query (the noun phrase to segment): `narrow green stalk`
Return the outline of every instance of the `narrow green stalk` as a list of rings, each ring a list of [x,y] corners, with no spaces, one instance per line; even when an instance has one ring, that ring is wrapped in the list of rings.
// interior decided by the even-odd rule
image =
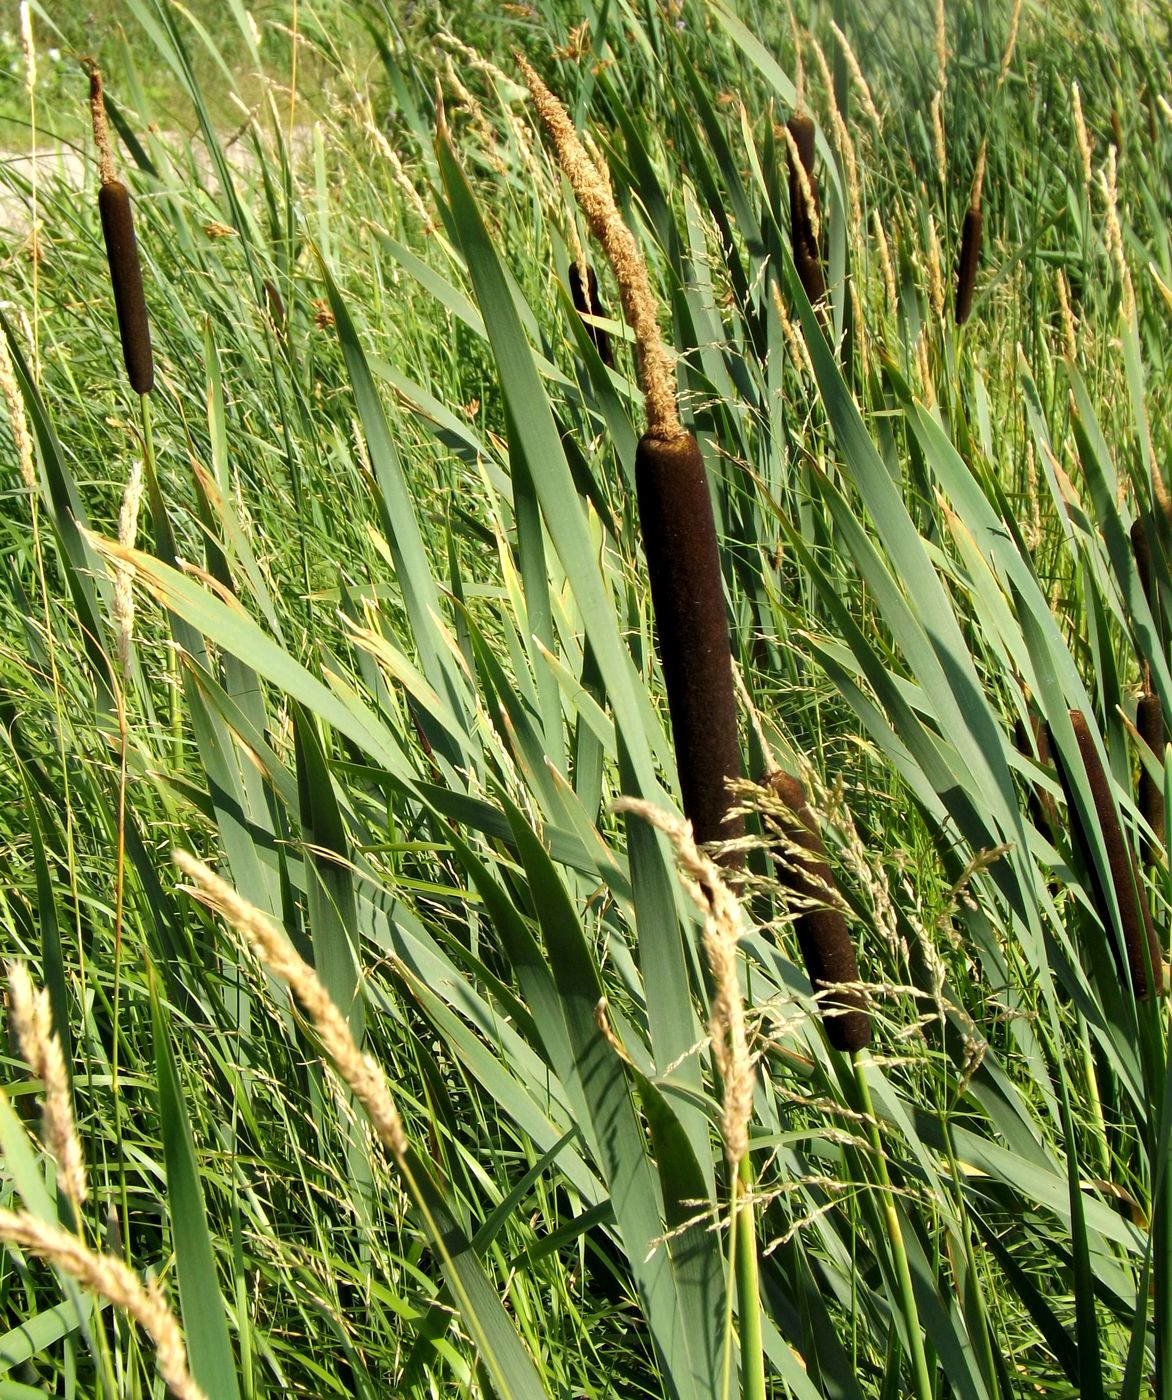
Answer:
[[[734,1188],[734,1224],[737,1302],[738,1306],[741,1362],[741,1391],[743,1400],[765,1400],[766,1388],[761,1316],[758,1260],[755,1230],[755,1212],[751,1201],[752,1175],[748,1154],[741,1159]]]
[[[906,1250],[865,1071],[866,1059],[860,1051],[853,1056],[856,1082],[867,1122],[892,1257],[895,1266],[899,1291],[899,1304],[902,1311],[912,1365],[916,1400],[932,1400],[933,1392]]]

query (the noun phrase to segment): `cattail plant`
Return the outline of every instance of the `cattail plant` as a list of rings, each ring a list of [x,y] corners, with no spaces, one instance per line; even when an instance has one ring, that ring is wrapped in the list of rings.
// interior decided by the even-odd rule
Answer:
[[[837,895],[824,844],[801,781],[778,769],[767,776],[765,784],[779,804],[765,809],[766,825],[775,828],[780,839],[774,846],[774,861],[780,882],[792,900],[795,911],[795,931],[814,993],[821,994],[820,1007],[829,1043],[841,1051],[858,1051],[871,1042],[871,1023],[864,992],[849,985],[860,982],[857,960],[843,911],[836,902]]]
[[[1145,1000],[1153,983],[1158,995],[1163,989],[1163,958],[1135,857],[1124,833],[1108,777],[1086,718],[1081,711],[1071,710],[1070,717],[1106,851],[1114,899],[1118,907],[1126,958],[1126,968],[1112,939],[1112,949],[1121,978],[1128,972],[1136,999]],[[1077,842],[1083,853],[1086,867],[1090,871],[1104,927],[1109,927],[1110,894],[1102,885],[1090,852],[1090,844],[1077,819],[1072,780],[1061,759],[1058,765]]]
[[[131,387],[139,395],[149,394],[154,385],[154,372],[149,325],[129,191],[116,177],[108,131],[100,70],[92,61],[89,66],[91,119],[100,168],[99,210],[113,290],[124,361]]]
[[[1141,859],[1146,866],[1158,859],[1159,849],[1165,842],[1165,804],[1163,788],[1150,774],[1141,757],[1137,802],[1140,814],[1154,836],[1154,841],[1144,832],[1141,842]],[[1163,708],[1160,698],[1151,688],[1149,681],[1137,707],[1136,729],[1142,741],[1162,765],[1166,739]]]
[[[570,263],[569,274],[570,291],[575,309],[581,317],[605,315],[598,300],[596,275],[593,268],[585,264],[579,265],[577,261]],[[609,333],[588,321],[584,321],[585,328],[603,363],[609,368],[613,368],[614,358]],[[583,277],[583,267],[585,271],[585,281]]]
[[[969,205],[964,218],[958,263],[955,310],[955,321],[958,326],[966,322],[970,314],[976,277],[980,260],[983,219],[981,201],[987,147],[983,141],[978,154],[976,169],[971,187]]]
[[[645,400],[647,427],[637,446],[635,468],[638,509],[674,741],[683,808],[698,843],[733,839],[743,834],[743,819],[733,814],[728,783],[742,775],[729,630],[713,511],[704,464],[696,439],[682,427],[678,414],[674,368],[659,332],[657,309],[645,263],[615,204],[607,175],[584,148],[565,109],[520,54],[516,55],[535,106],[588,223],[614,269],[625,317],[634,334],[640,384]]]
[[[1014,741],[1018,752],[1028,757],[1035,757],[1040,764],[1046,767],[1054,766],[1047,728],[1035,715],[1028,730],[1020,718],[1014,722]],[[1028,792],[1028,810],[1034,826],[1043,832],[1056,832],[1058,828],[1058,817],[1056,804],[1051,793],[1038,783],[1031,783]]]
[[[792,248],[795,269],[812,306],[819,307],[827,292],[819,249],[820,211],[818,188],[814,170],[815,148],[815,127],[812,118],[803,111],[790,117],[785,129],[788,152],[789,186]]]

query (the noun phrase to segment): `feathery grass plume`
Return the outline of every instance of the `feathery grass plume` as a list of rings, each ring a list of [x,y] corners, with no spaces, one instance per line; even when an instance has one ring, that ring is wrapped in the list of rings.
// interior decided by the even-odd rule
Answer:
[[[859,93],[863,108],[877,131],[881,131],[883,123],[856,55],[845,34],[838,24],[832,20],[830,27],[841,50],[854,83]]]
[[[1129,974],[1136,999],[1145,999],[1149,993],[1148,961],[1157,994],[1163,991],[1163,958],[1135,857],[1125,837],[1110,784],[1086,717],[1080,710],[1070,710],[1069,715],[1090,789],[1108,860],[1112,888],[1119,911],[1127,966],[1122,962],[1113,938],[1109,939],[1120,977]],[[1093,882],[1104,930],[1111,928],[1109,891],[1102,887],[1090,850],[1090,843],[1078,819],[1071,778],[1065,770],[1057,746],[1053,745],[1076,839]]]
[[[1064,270],[1059,268],[1056,275],[1056,284],[1061,316],[1065,354],[1071,365],[1077,364],[1078,344],[1076,326],[1070,300],[1069,286]]]
[[[124,361],[132,389],[141,396],[150,393],[155,382],[149,323],[129,192],[116,177],[106,118],[100,68],[88,59],[92,127],[100,165],[99,211],[113,290]]]
[[[23,484],[30,493],[35,493],[37,488],[32,442],[25,413],[23,400],[16,382],[14,369],[5,335],[0,331],[0,392],[4,397],[17,455],[17,459]]]
[[[789,186],[792,250],[795,267],[804,290],[812,305],[824,316],[821,306],[826,294],[826,287],[819,248],[820,234],[820,210],[816,178],[813,171],[815,155],[815,127],[812,119],[807,113],[794,113],[784,128],[788,155]]]
[[[1154,863],[1159,857],[1159,848],[1166,844],[1164,787],[1151,776],[1141,760],[1137,802],[1140,813],[1155,837],[1154,843],[1145,831],[1141,840],[1141,859],[1144,864]],[[1165,751],[1166,735],[1162,702],[1148,683],[1137,707],[1136,729],[1141,739],[1162,766]]]
[[[964,324],[969,317],[980,258],[983,219],[981,201],[986,155],[986,146],[983,141],[978,154],[977,164],[971,189],[969,205],[964,218],[958,263],[955,310],[955,321],[958,326]]]
[[[146,1331],[155,1343],[157,1369],[175,1400],[208,1400],[190,1373],[186,1348],[178,1321],[153,1280],[144,1286],[124,1262],[112,1254],[95,1252],[77,1237],[28,1213],[0,1210],[0,1240],[46,1261],[84,1287],[108,1301]]]
[[[117,566],[114,583],[112,608],[116,634],[119,665],[123,680],[129,684],[131,676],[131,651],[134,617],[133,566],[123,562]],[[126,549],[133,549],[136,543],[139,512],[143,489],[143,463],[137,459],[133,464],[126,484],[119,517],[118,543]]]
[[[52,1027],[52,1015],[47,991],[35,989],[25,964],[16,962],[7,964],[11,1022],[26,1062],[43,1087],[42,1122],[44,1145],[58,1164],[58,1185],[70,1201],[77,1217],[88,1195],[83,1154],[73,1113],[69,1081],[59,1039]]]
[[[1089,198],[1093,177],[1092,146],[1081,103],[1081,91],[1077,81],[1073,81],[1071,85],[1072,114],[1076,143],[1079,150],[1085,189]]]
[[[842,910],[834,903],[836,891],[824,844],[801,782],[779,769],[770,773],[762,782],[778,803],[762,809],[766,825],[780,838],[772,850],[779,879],[791,900],[795,928],[806,969],[819,1004],[828,1039],[836,1049],[851,1052],[865,1048],[871,1042],[871,1024],[866,996],[856,985],[860,979],[856,955]]]
[[[734,1173],[748,1149],[748,1125],[752,1111],[755,1071],[755,1061],[749,1050],[737,964],[741,919],[740,905],[716,864],[699,850],[687,823],[645,800],[625,797],[615,800],[612,810],[637,815],[665,834],[673,845],[682,882],[704,917],[703,945],[713,979],[713,994],[708,1028],[713,1054],[723,1087],[722,1134],[727,1160]]]
[[[346,1018],[321,983],[316,972],[300,957],[286,937],[264,913],[241,897],[235,889],[190,853],[177,849],[173,854],[174,863],[195,885],[189,891],[222,917],[244,939],[271,974],[287,984],[315,1027],[319,1040],[341,1076],[364,1107],[381,1142],[402,1165],[408,1154],[408,1141],[382,1069],[358,1048]]]
[[[727,783],[742,776],[728,621],[713,510],[703,459],[696,439],[682,427],[678,413],[674,367],[660,336],[657,307],[644,261],[617,208],[602,162],[588,154],[566,111],[519,52],[515,56],[537,112],[595,238],[600,242],[617,279],[624,315],[634,334],[640,383],[645,399],[647,426],[635,450],[636,493],[685,816],[691,821],[696,841],[733,840],[743,834],[743,819],[735,814]],[[739,863],[740,856],[730,852],[726,863]]]
[[[879,211],[876,209],[872,211],[872,221],[879,257],[882,277],[889,308],[894,312],[898,303],[898,294],[893,264],[891,259],[890,248]]]
[[[596,275],[593,268],[586,266],[584,283],[581,269],[575,261],[569,268],[570,290],[574,306],[580,316],[605,316],[598,299]],[[601,328],[589,323],[583,324],[603,363],[609,368],[613,368],[614,358],[609,334]]]

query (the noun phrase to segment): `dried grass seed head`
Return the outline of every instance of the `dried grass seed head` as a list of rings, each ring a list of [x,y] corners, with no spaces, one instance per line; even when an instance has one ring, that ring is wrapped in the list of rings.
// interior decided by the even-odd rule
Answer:
[[[755,1058],[750,1054],[738,972],[738,948],[742,918],[739,903],[716,864],[697,847],[689,824],[647,801],[622,797],[612,805],[614,810],[639,816],[665,834],[673,845],[683,885],[704,917],[703,943],[714,985],[709,1024],[710,1041],[723,1088],[722,1131],[727,1161],[734,1172],[748,1148],[748,1126],[752,1113],[755,1078]]]
[[[22,1052],[34,1075],[41,1080],[43,1088],[42,1121],[44,1145],[57,1163],[59,1185],[77,1212],[88,1196],[84,1159],[73,1113],[70,1083],[59,1038],[53,1029],[51,1008],[47,992],[35,988],[24,962],[12,962],[7,967],[12,1025]]]
[[[560,163],[593,234],[602,247],[618,282],[624,316],[635,337],[640,386],[645,398],[648,433],[668,441],[684,433],[677,413],[675,367],[662,339],[658,323],[658,311],[645,263],[632,235],[617,209],[607,177],[585,149],[564,107],[520,53],[514,55],[527,84],[536,113],[554,145]]]
[[[382,1070],[370,1057],[359,1050],[345,1016],[329,995],[315,972],[298,954],[282,931],[260,910],[241,897],[235,889],[187,851],[178,850],[173,853],[174,862],[194,883],[191,893],[220,915],[241,935],[271,973],[289,986],[314,1026],[322,1045],[343,1079],[363,1105],[381,1141],[402,1165],[409,1151],[402,1123]]]
[[[142,1284],[125,1262],[113,1255],[92,1250],[77,1237],[26,1212],[0,1211],[0,1240],[47,1261],[86,1289],[107,1300],[146,1331],[155,1343],[158,1370],[175,1400],[208,1400],[190,1373],[186,1348],[180,1327],[156,1283]]]

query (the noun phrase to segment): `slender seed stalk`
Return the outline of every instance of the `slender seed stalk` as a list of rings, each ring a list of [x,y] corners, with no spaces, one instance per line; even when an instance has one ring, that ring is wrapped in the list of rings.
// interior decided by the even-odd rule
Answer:
[[[736,1282],[740,1335],[742,1400],[765,1400],[766,1386],[760,1299],[759,1270],[755,1227],[756,1213],[751,1199],[752,1171],[748,1153],[741,1158],[733,1187]]]
[[[855,1076],[867,1124],[892,1258],[896,1270],[899,1298],[913,1371],[914,1393],[916,1400],[932,1400],[933,1390],[907,1255],[878,1126],[866,1078],[866,1056],[857,1052],[853,1057]]]

